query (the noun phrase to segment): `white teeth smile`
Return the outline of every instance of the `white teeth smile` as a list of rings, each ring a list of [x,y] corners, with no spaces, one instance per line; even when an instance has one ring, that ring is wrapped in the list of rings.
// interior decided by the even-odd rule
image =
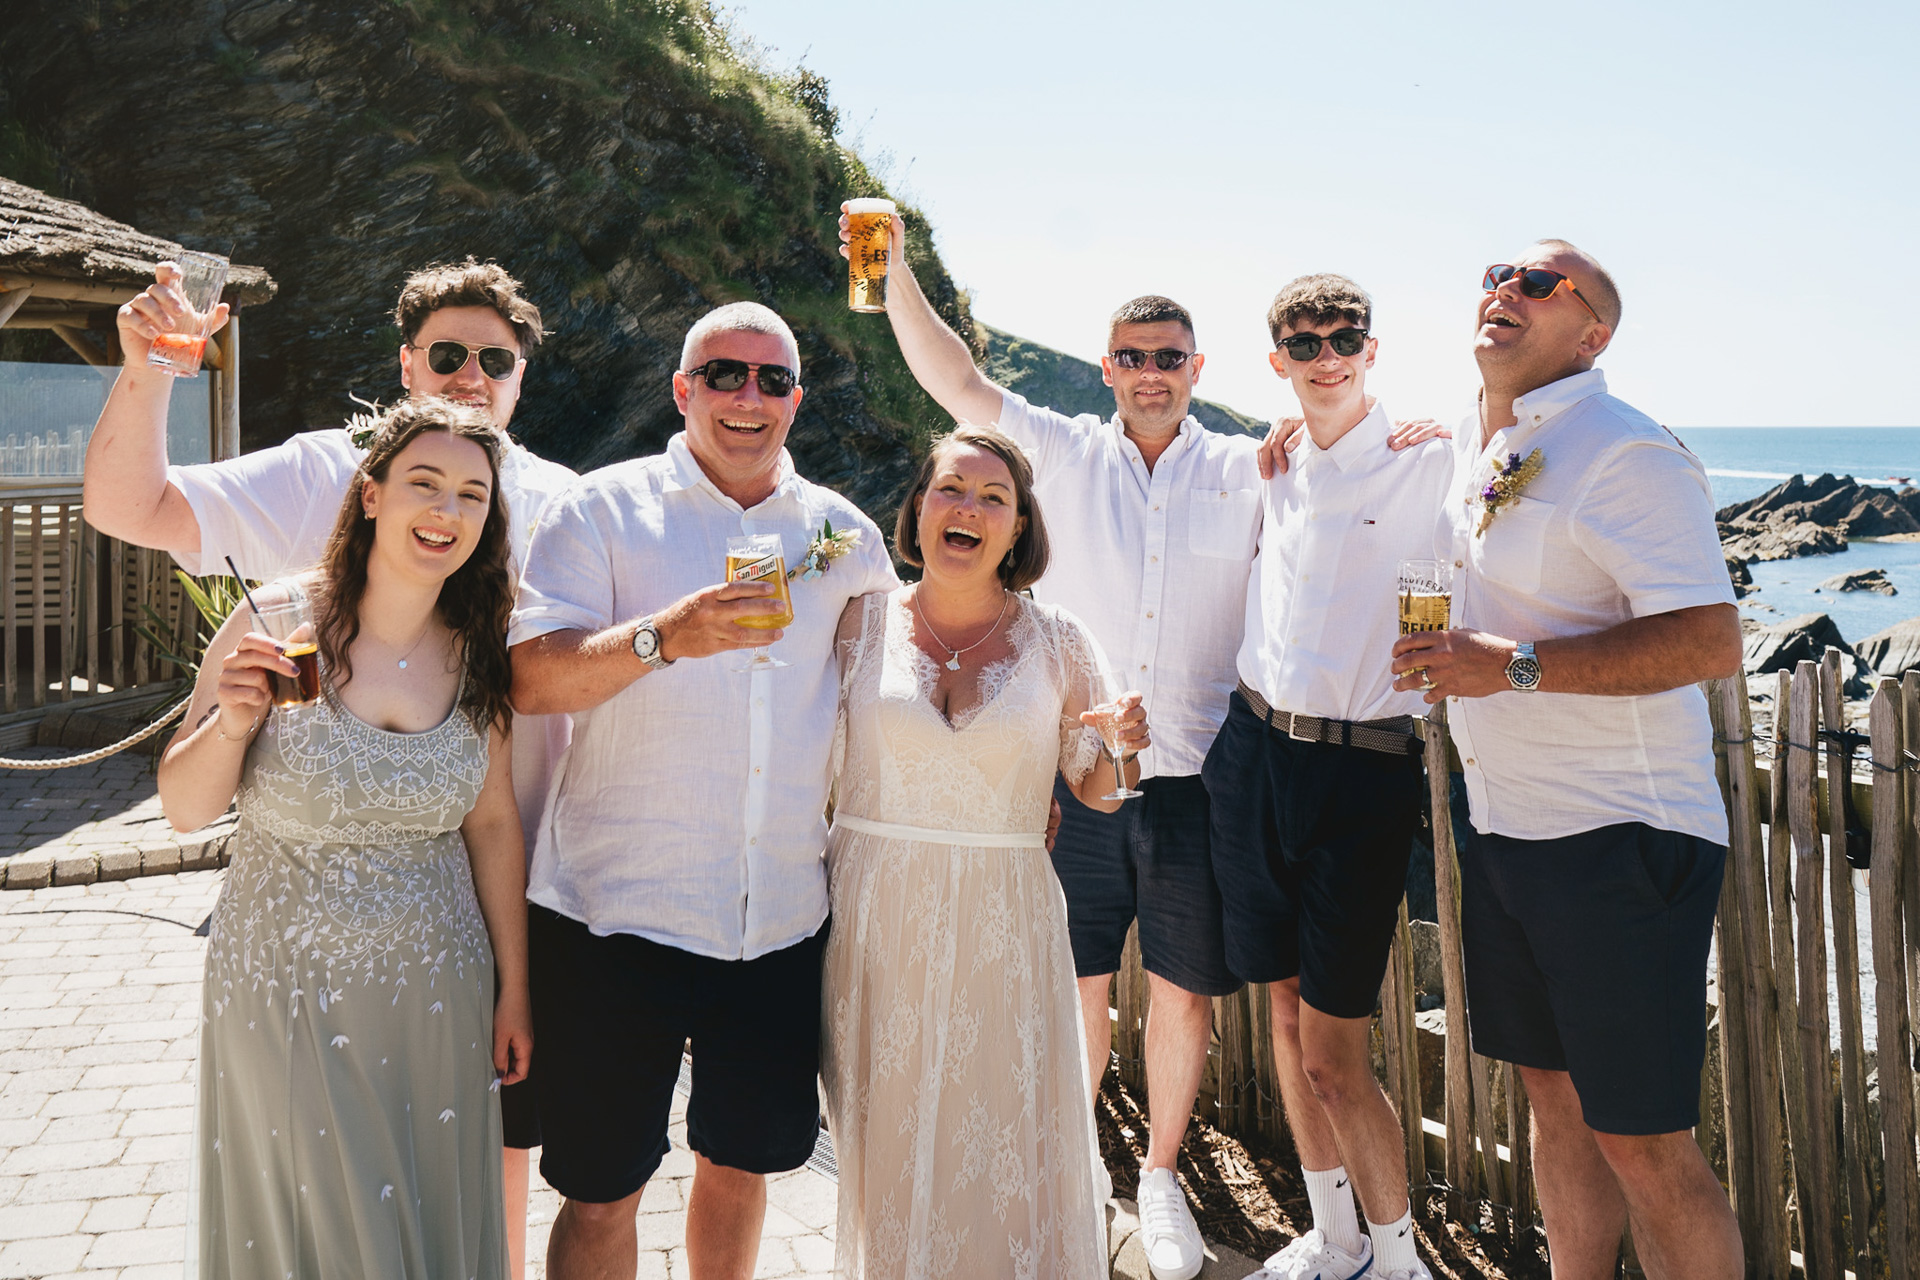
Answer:
[[[978,545],[981,540],[981,535],[973,531],[957,526],[947,526],[943,531],[943,535],[950,539],[954,537],[964,538],[969,546]]]
[[[735,420],[721,419],[720,422],[722,426],[732,431],[748,433],[758,433],[766,428],[768,424]]]
[[[417,529],[413,531],[417,538],[429,545],[437,547],[450,545],[456,540],[454,535]]]

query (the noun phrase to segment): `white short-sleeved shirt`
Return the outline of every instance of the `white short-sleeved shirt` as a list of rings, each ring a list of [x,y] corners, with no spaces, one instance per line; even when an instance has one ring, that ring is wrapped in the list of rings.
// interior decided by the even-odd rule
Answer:
[[[509,638],[514,645],[558,630],[598,630],[652,613],[724,578],[727,539],[744,533],[778,534],[790,568],[825,524],[861,533],[859,545],[817,578],[790,581],[794,620],[772,652],[790,666],[744,674],[745,653],[731,651],[649,672],[600,705],[573,714],[574,735],[556,773],[535,847],[528,899],[586,924],[596,934],[628,933],[707,957],[750,960],[811,937],[827,916],[826,809],[838,694],[834,636],[848,600],[899,585],[879,530],[852,502],[797,475],[783,453],[779,485],[768,499],[745,511],[706,478],[682,433],[660,455],[616,464],[586,475],[551,502],[533,542]]]
[[[1364,419],[1324,451],[1307,438],[1293,456],[1289,470],[1265,485],[1260,549],[1247,594],[1244,637],[1238,657],[1239,677],[1277,709],[1352,721],[1425,713],[1421,693],[1392,690],[1391,648],[1398,636],[1398,563],[1405,558],[1437,558],[1447,549],[1436,533],[1437,519],[1454,469],[1451,443],[1436,439],[1396,454],[1387,444],[1393,426],[1378,401]]]
[[[1717,535],[1710,487],[1703,465],[1666,429],[1609,394],[1597,368],[1550,384],[1514,402],[1517,424],[1496,433],[1483,450],[1477,412],[1456,430],[1456,474],[1445,518],[1456,564],[1452,623],[1522,642],[1596,633],[1634,618],[1735,601]],[[1450,725],[1463,763],[1475,829],[1521,839],[1547,839],[1632,821],[1725,844],[1728,821],[1715,775],[1707,705],[1698,686],[1690,684],[1648,696],[1607,696],[1511,691],[1449,702]],[[1540,449],[1544,468],[1518,498],[1502,506],[1481,535],[1480,492],[1496,467]]]
[[[173,552],[174,558],[190,575],[225,573],[228,555],[245,578],[265,582],[310,568],[320,560],[364,451],[353,444],[349,430],[338,428],[298,434],[281,444],[218,462],[168,468],[168,481],[185,497],[199,524],[199,553]],[[554,765],[566,744],[570,724],[564,715],[514,716],[512,766],[516,799],[529,852]],[[501,459],[500,484],[508,505],[510,542],[516,572],[525,562],[531,532],[550,498],[577,477],[568,467],[538,457],[516,443]]]
[[[1035,598],[1064,608],[1087,624],[1123,681],[1143,694],[1154,745],[1141,755],[1141,777],[1197,775],[1225,716],[1243,629],[1248,582],[1261,520],[1258,439],[1212,432],[1190,415],[1150,472],[1116,416],[1105,421],[1092,414],[1068,417],[1004,391],[999,427],[1025,450],[1035,470],[1035,489],[1052,542],[1050,569],[1033,587]]]

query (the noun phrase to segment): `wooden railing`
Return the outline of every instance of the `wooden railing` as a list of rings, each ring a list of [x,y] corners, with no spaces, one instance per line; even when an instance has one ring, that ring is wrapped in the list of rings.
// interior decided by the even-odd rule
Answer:
[[[1774,714],[1767,735],[1756,737],[1744,676],[1706,685],[1715,730],[1717,762],[1730,817],[1730,846],[1716,927],[1710,1049],[1703,1073],[1701,1143],[1734,1204],[1752,1276],[1920,1278],[1920,1156],[1916,1152],[1915,1020],[1920,994],[1920,671],[1880,681],[1869,702],[1865,737],[1850,740],[1837,650],[1770,679]],[[1444,1023],[1444,1089],[1432,1116],[1423,1102],[1412,929],[1404,905],[1376,1020],[1376,1070],[1402,1121],[1416,1205],[1438,1192],[1449,1217],[1479,1229],[1489,1218],[1516,1239],[1538,1226],[1525,1090],[1513,1068],[1470,1051],[1460,944],[1458,860],[1453,846],[1445,714],[1437,707],[1426,734]],[[1288,1143],[1270,1049],[1268,992],[1254,985],[1216,1001],[1214,1052],[1199,1111],[1222,1131],[1285,1147]],[[1131,940],[1115,988],[1115,1049],[1128,1087],[1141,1090],[1147,987]],[[1867,920],[1857,920],[1849,845],[1869,859]],[[1870,980],[1864,987],[1858,944],[1863,931],[1870,942]],[[1873,1009],[1874,1046],[1866,1043],[1865,1008]],[[1829,1025],[1829,976],[1838,1022]]]
[[[174,652],[189,653],[200,621],[173,576],[173,562],[165,553],[133,547],[100,534],[84,521],[77,492],[33,495],[7,494],[0,503],[0,565],[10,566],[10,579],[0,599],[0,670],[3,675],[3,712],[14,713],[184,675],[134,630],[140,624],[169,641]]]

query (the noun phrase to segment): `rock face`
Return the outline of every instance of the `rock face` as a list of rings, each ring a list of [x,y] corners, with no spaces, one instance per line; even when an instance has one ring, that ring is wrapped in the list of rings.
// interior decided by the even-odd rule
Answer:
[[[1897,594],[1897,590],[1888,579],[1884,569],[1869,569],[1834,576],[1820,583],[1814,591],[1870,591],[1890,596]]]
[[[1783,669],[1791,670],[1799,660],[1820,660],[1826,648],[1835,647],[1850,655],[1852,650],[1828,615],[1817,613],[1801,615],[1775,624],[1748,629],[1743,639],[1743,662],[1749,674],[1762,674]]]
[[[1727,554],[1749,561],[1778,559],[1844,550],[1848,538],[1886,537],[1920,533],[1920,490],[1909,488],[1898,490],[1861,485],[1849,478],[1824,474],[1811,481],[1796,475],[1756,499],[1722,508],[1716,515]]]
[[[1911,618],[1895,624],[1860,641],[1854,651],[1880,675],[1898,677],[1908,670],[1920,667],[1920,618]]]
[[[1742,598],[1754,590],[1751,572],[1745,559],[1738,558],[1729,552],[1725,558],[1726,567],[1737,598]]]
[[[807,390],[790,443],[802,473],[843,490],[891,527],[891,507],[929,433],[948,421],[907,375],[884,317],[850,315],[834,225],[842,198],[881,193],[882,183],[833,138],[838,118],[817,75],[773,76],[740,51],[704,0],[585,5],[566,0],[144,0],[139,4],[75,5],[68,0],[9,0],[0,29],[0,158],[13,176],[156,234],[264,266],[282,286],[275,302],[244,313],[242,423],[248,449],[348,416],[352,395],[390,402],[401,394],[390,313],[401,278],[419,265],[468,254],[499,259],[527,284],[551,334],[530,362],[513,430],[538,452],[581,468],[659,449],[680,424],[669,382],[689,323],[717,302],[763,300],[797,328]],[[968,308],[934,253],[927,222],[909,210],[909,259],[943,317],[971,339]]]
[[[1747,563],[1845,551],[1848,544],[1844,533],[1809,521],[1753,523],[1743,521],[1720,524],[1723,551],[1727,558]]]

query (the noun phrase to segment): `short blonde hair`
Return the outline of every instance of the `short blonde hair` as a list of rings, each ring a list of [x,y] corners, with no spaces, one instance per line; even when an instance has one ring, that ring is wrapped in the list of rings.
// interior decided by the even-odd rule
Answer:
[[[720,332],[757,332],[779,337],[785,344],[796,378],[800,371],[797,341],[791,327],[775,312],[762,304],[751,302],[736,302],[715,308],[696,321],[685,337],[680,362],[681,372],[690,371],[696,354],[707,337]]]

